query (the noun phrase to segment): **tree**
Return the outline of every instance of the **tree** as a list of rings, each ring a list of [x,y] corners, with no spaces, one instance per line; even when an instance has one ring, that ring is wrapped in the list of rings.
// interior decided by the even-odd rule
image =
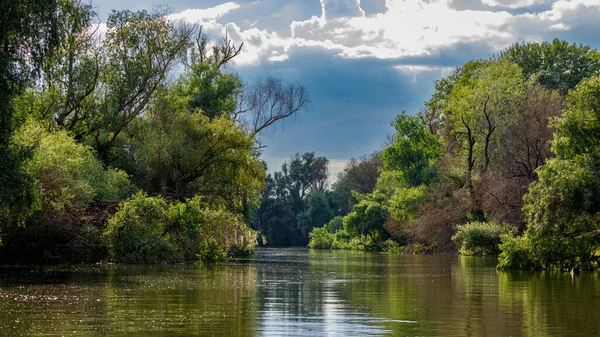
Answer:
[[[308,197],[308,210],[298,213],[298,226],[304,240],[308,243],[308,235],[311,230],[316,227],[321,227],[328,223],[334,216],[333,212],[330,208],[324,193],[319,191],[314,191]]]
[[[394,124],[396,131],[394,138],[394,143],[383,150],[383,159],[386,169],[391,170],[396,170],[404,182],[409,186],[416,186],[427,183],[435,174],[434,164],[441,154],[441,145],[436,137],[429,132],[424,115],[420,114],[409,116],[404,112],[397,116]]]
[[[307,228],[313,225],[312,220],[319,221],[321,210],[309,216],[307,212],[299,217],[300,214],[309,210],[309,195],[316,193],[324,194],[327,180],[327,168],[328,160],[324,157],[316,157],[314,151],[302,155],[297,154],[287,162],[283,164],[280,171],[268,176],[266,180],[267,187],[263,193],[260,208],[253,226],[254,228],[263,232],[267,237],[267,243],[275,245],[306,245],[308,238],[307,233],[302,233],[302,228]],[[317,197],[312,201],[316,204],[321,204],[321,198]],[[323,207],[317,207],[314,212]]]
[[[2,222],[9,221],[15,218],[21,223],[30,212],[30,206],[33,201],[34,192],[31,180],[20,168],[24,156],[17,152],[15,148],[10,145],[11,137],[15,127],[13,119],[14,110],[13,99],[30,83],[39,75],[40,66],[52,55],[60,44],[63,38],[59,32],[65,23],[61,19],[62,9],[69,6],[69,2],[53,0],[25,0],[21,1],[0,1],[0,74],[0,217]]]
[[[189,69],[180,80],[180,89],[182,96],[186,96],[191,110],[200,109],[203,113],[211,118],[226,115],[244,128],[251,138],[259,141],[262,136],[272,135],[277,124],[296,115],[310,106],[310,99],[308,93],[304,87],[297,83],[284,83],[279,79],[272,77],[257,80],[253,83],[244,85],[237,75],[226,71],[225,67],[242,52],[243,42],[237,47],[229,37],[226,31],[222,42],[215,44],[212,49],[208,49],[208,39],[202,32],[201,26],[196,39],[196,43],[192,51],[190,61],[186,63]]]
[[[544,87],[553,90],[557,90],[564,95],[567,94],[568,90],[573,89],[582,79],[596,75],[600,75],[600,53],[587,46],[572,44],[555,38],[552,42],[515,44],[501,53],[500,58],[516,64],[521,68],[526,79],[533,77]]]
[[[448,117],[452,119],[453,130],[452,135],[459,143],[459,154],[466,167],[466,173],[467,185],[471,201],[471,213],[476,219],[484,220],[482,201],[475,183],[476,174],[480,177],[484,176],[490,167],[492,155],[498,148],[498,136],[515,116],[524,93],[524,84],[519,67],[506,61],[496,61],[483,65],[474,73],[473,77],[454,87],[449,105],[451,113]]]
[[[509,121],[507,126],[501,130],[501,134],[498,138],[498,149],[492,154],[493,166],[482,185],[484,208],[493,215],[495,219],[516,225],[520,228],[524,228],[523,203],[523,197],[531,183],[538,179],[537,168],[545,164],[546,160],[553,156],[550,146],[553,135],[553,130],[549,125],[552,120],[563,115],[565,104],[564,100],[558,92],[545,89],[538,84],[530,82],[526,84],[525,95],[518,108],[518,113]]]
[[[596,76],[582,81],[567,97],[567,109],[563,117],[557,120],[552,149],[556,156],[538,169],[539,180],[531,185],[525,199],[524,210],[527,222],[526,237],[532,240],[533,251],[545,267],[571,268],[576,267],[583,268],[598,267],[598,258],[595,253],[600,247],[600,106],[598,98],[600,94],[600,77]]]
[[[352,211],[344,219],[344,229],[351,235],[368,235],[375,244],[386,239],[387,234],[384,227],[389,215],[387,207],[383,204],[382,195],[377,194],[366,197],[353,206]]]
[[[163,105],[161,110],[156,107],[148,116],[138,121],[134,136],[133,157],[137,159],[136,165],[142,169],[142,177],[138,178],[145,190],[161,194],[171,199],[182,200],[197,195],[224,200],[234,210],[244,212],[245,208],[258,203],[265,176],[265,170],[254,150],[254,143],[242,129],[224,115],[214,120],[200,113],[191,114],[186,111],[171,110]]]
[[[343,171],[338,174],[338,178],[327,195],[337,215],[347,215],[352,205],[357,203],[352,194],[353,191],[362,194],[368,194],[374,191],[383,164],[380,151],[361,157],[359,159],[353,158],[346,164]]]
[[[153,16],[146,11],[133,12],[126,10],[124,11],[113,11],[109,16],[107,24],[108,28],[103,46],[106,59],[106,70],[100,77],[101,83],[97,93],[99,101],[92,118],[88,122],[90,126],[87,134],[102,159],[109,164],[112,160],[110,152],[118,138],[132,121],[145,112],[149,104],[158,91],[164,88],[170,70],[176,65],[176,61],[185,55],[190,37],[195,28],[183,25],[178,29],[164,17],[157,15]]]

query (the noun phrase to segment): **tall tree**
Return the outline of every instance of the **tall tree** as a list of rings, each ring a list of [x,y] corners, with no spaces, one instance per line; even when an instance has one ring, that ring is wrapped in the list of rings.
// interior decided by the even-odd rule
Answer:
[[[64,24],[61,20],[61,11],[70,2],[54,0],[25,0],[21,1],[3,0],[0,3],[0,60],[0,215],[3,219],[12,214],[22,219],[27,212],[33,199],[33,193],[30,180],[20,169],[22,159],[17,151],[10,146],[12,133],[14,129],[13,118],[13,100],[24,88],[26,84],[31,82],[39,73],[40,66],[50,57],[60,43],[62,38],[60,31]]]
[[[556,130],[551,150],[557,155],[538,169],[539,181],[532,184],[526,196],[524,209],[527,221],[526,237],[532,240],[534,252],[541,260],[542,264],[547,267],[571,268],[575,267],[586,268],[597,266],[599,259],[596,253],[600,246],[600,100],[600,77],[596,76],[582,81],[567,97],[567,109],[563,117],[556,122]]]
[[[484,176],[489,170],[493,153],[497,148],[498,136],[501,132],[517,114],[518,106],[524,94],[524,83],[519,66],[505,61],[493,61],[479,68],[471,79],[456,86],[453,90],[449,106],[451,112],[450,117],[454,126],[452,133],[460,145],[459,152],[465,164],[467,185],[471,201],[472,214],[475,218],[484,219],[483,209],[481,197],[475,182],[476,176]]]
[[[274,245],[305,245],[308,241],[307,233],[302,233],[301,228],[307,227],[305,222],[302,226],[298,226],[298,215],[302,212],[307,211],[309,207],[308,199],[311,193],[324,193],[326,189],[328,160],[324,157],[317,157],[313,151],[302,155],[296,154],[290,161],[283,164],[280,171],[268,176],[266,189],[263,193],[261,205],[254,223],[254,228],[262,231],[267,237],[267,242]],[[272,218],[272,214],[281,214],[275,218]],[[315,203],[321,199],[314,199]]]
[[[588,46],[572,44],[555,38],[552,42],[515,44],[500,54],[504,58],[513,63],[517,64],[523,70],[523,74],[526,78],[535,77],[540,84],[549,89],[557,90],[564,94],[575,87],[582,79],[595,75],[600,75],[600,53]]]

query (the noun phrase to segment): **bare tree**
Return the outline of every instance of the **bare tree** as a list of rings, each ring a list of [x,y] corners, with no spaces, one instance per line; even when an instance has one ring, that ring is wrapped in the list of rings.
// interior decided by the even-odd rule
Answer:
[[[229,37],[228,32],[226,29],[224,38],[209,49],[209,38],[203,31],[203,25],[196,25],[195,29],[197,33],[196,35],[195,42],[190,54],[190,60],[185,62],[188,67],[196,63],[208,63],[212,64],[218,68],[220,68],[228,63],[241,53],[244,44],[243,42],[236,46],[234,42]]]
[[[305,88],[299,84],[295,83],[284,83],[279,79],[268,77],[266,79],[258,80],[253,85],[247,86],[240,96],[238,102],[238,108],[234,115],[234,120],[244,125],[252,138],[265,134],[266,130],[274,131],[273,125],[282,120],[293,116],[310,106],[310,99]]]

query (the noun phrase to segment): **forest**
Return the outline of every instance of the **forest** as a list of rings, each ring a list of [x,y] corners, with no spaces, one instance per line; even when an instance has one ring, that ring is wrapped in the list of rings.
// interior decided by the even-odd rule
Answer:
[[[0,261],[45,263],[109,261],[127,263],[219,262],[232,255],[249,254],[257,244],[277,246],[306,246],[322,249],[355,249],[409,254],[456,253],[499,257],[499,269],[597,269],[600,261],[600,53],[590,47],[557,40],[540,43],[518,43],[486,59],[469,61],[435,83],[433,94],[418,113],[401,112],[392,123],[394,130],[380,150],[350,161],[334,183],[329,185],[328,159],[313,152],[293,155],[279,170],[269,175],[261,153],[264,139],[283,123],[308,109],[312,103],[304,86],[268,76],[247,84],[232,70],[233,61],[244,49],[225,36],[221,41],[210,41],[199,26],[166,20],[166,11],[112,11],[104,29],[94,23],[94,9],[80,2],[26,0],[0,8],[0,254]]]

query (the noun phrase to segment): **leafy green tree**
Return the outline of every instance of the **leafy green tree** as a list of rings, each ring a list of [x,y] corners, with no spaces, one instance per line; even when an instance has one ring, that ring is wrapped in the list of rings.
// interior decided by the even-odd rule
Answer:
[[[517,64],[522,70],[525,78],[535,77],[540,84],[549,89],[557,90],[564,94],[575,87],[579,82],[585,78],[596,75],[600,75],[600,53],[588,46],[572,44],[562,40],[555,39],[551,42],[536,43],[534,42],[521,44],[517,43],[501,53],[501,58],[505,58],[510,62]]]
[[[308,196],[308,210],[298,213],[298,224],[300,232],[308,242],[308,234],[314,227],[321,227],[325,225],[333,218],[334,214],[329,206],[328,201],[323,192],[315,191]]]
[[[359,203],[353,206],[352,211],[344,219],[344,229],[351,235],[357,235],[362,236],[367,235],[372,239],[373,243],[377,243],[386,239],[387,235],[384,226],[387,221],[389,214],[387,206],[384,205],[382,195],[374,194],[359,201]]]
[[[339,173],[338,178],[327,194],[329,201],[337,215],[345,216],[350,210],[351,206],[357,202],[352,195],[352,191],[362,194],[368,194],[374,191],[380,172],[383,166],[383,162],[381,158],[381,152],[375,152],[369,155],[363,156],[358,159],[352,158],[345,166],[343,171]]]
[[[525,199],[524,210],[527,222],[526,236],[532,241],[533,250],[545,267],[571,268],[576,267],[583,268],[598,267],[598,258],[595,253],[600,247],[600,192],[600,110],[600,76],[583,80],[567,98],[567,111],[556,123],[556,129],[552,149],[557,157],[548,160],[546,164],[538,169],[539,180],[531,185]]]
[[[86,122],[89,126],[85,136],[96,149],[100,157],[107,163],[111,163],[118,154],[111,154],[111,149],[117,144],[119,137],[127,129],[128,125],[144,113],[152,100],[159,90],[165,87],[169,72],[185,54],[194,28],[186,26],[177,28],[163,16],[154,17],[146,11],[133,12],[127,10],[123,11],[113,11],[109,16],[107,23],[108,30],[102,46],[106,60],[105,70],[100,76],[99,90],[96,94],[98,99],[91,118]]]
[[[411,117],[404,112],[397,116],[394,124],[396,131],[394,138],[394,143],[386,148],[383,152],[383,159],[386,169],[391,170],[396,170],[404,182],[409,186],[417,186],[428,182],[436,174],[434,165],[436,160],[440,157],[442,148],[440,143],[436,137],[429,132],[424,115],[419,113]]]
[[[74,261],[90,262],[102,257],[100,246],[100,231],[106,211],[110,210],[115,200],[120,200],[129,196],[133,190],[126,173],[117,169],[104,167],[91,148],[78,143],[64,130],[53,130],[43,123],[29,120],[16,131],[12,145],[31,155],[23,162],[22,169],[34,179],[35,202],[31,208],[32,212],[24,222],[24,226],[8,226],[1,229],[7,233],[4,254],[27,261],[44,261],[44,255]]]
[[[317,225],[313,221],[321,222],[321,218],[326,218],[322,214],[329,216],[331,211],[324,194],[327,180],[327,166],[328,160],[324,157],[316,157],[314,152],[301,155],[297,154],[288,162],[283,164],[280,171],[268,176],[266,180],[266,188],[263,192],[261,203],[253,228],[262,231],[267,237],[267,242],[272,245],[306,245],[308,241],[308,233],[312,227],[324,225],[329,219]],[[313,213],[309,216],[309,194],[320,193],[312,202],[323,206],[316,207]]]
[[[331,234],[335,233],[339,230],[343,230],[343,217],[341,216],[337,216],[333,218],[325,225],[325,227]]]
[[[505,61],[495,61],[483,65],[474,72],[473,77],[455,86],[449,104],[450,116],[453,125],[452,136],[459,144],[459,155],[465,164],[467,185],[471,201],[471,214],[477,219],[484,219],[482,200],[477,190],[475,179],[480,178],[486,174],[490,167],[492,155],[498,148],[498,136],[517,114],[518,108],[525,91],[524,83],[519,66]]]
[[[9,222],[15,219],[21,223],[30,213],[30,207],[33,201],[33,194],[32,181],[20,168],[24,155],[19,153],[10,145],[12,134],[15,128],[13,118],[14,112],[13,99],[21,93],[23,89],[37,77],[41,65],[50,57],[60,43],[62,37],[59,31],[62,26],[61,17],[61,8],[69,3],[53,0],[26,0],[22,1],[4,1],[0,2],[0,74],[0,221]]]
[[[492,221],[490,222],[471,222],[467,224],[458,226],[457,233],[451,238],[455,243],[460,246],[459,252],[463,255],[483,255],[481,256],[498,255],[500,252],[499,246],[501,243],[501,237],[504,235],[514,235],[515,231],[515,228],[509,225]]]
[[[225,116],[220,117],[212,120],[203,114],[174,111],[154,111],[148,117],[138,121],[134,156],[137,160],[137,165],[143,169],[143,185],[147,190],[180,200],[197,195],[224,200],[235,210],[243,211],[244,207],[258,202],[265,175],[265,168],[255,155],[254,143],[243,130]]]

